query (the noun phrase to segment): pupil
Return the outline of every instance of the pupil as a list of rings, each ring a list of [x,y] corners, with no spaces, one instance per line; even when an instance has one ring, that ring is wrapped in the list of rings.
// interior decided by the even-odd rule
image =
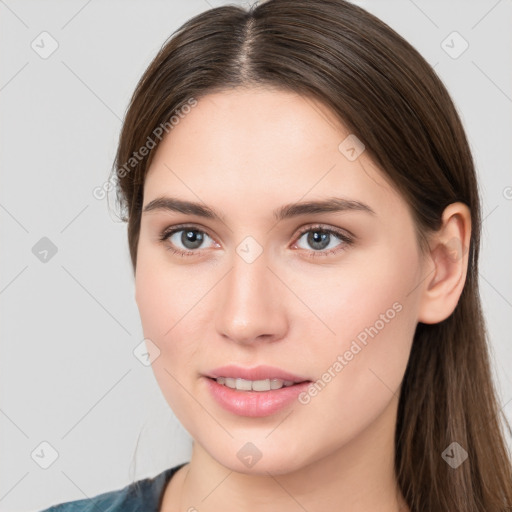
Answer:
[[[313,248],[322,249],[328,246],[328,241],[330,234],[325,232],[317,231],[312,231],[308,237],[308,244],[309,242]],[[320,244],[320,246],[317,245]]]
[[[183,233],[182,238],[182,243],[191,250],[200,246],[202,241],[203,241],[203,236],[199,232],[190,230]],[[191,243],[192,243],[192,247],[191,247],[186,244]]]
[[[328,243],[330,235],[331,234],[319,231],[312,231],[308,236],[308,242],[313,247],[317,249],[323,249],[328,246]],[[203,240],[203,236],[199,232],[190,230],[183,233],[182,238],[182,243],[186,246],[191,249],[196,248],[200,246]],[[192,243],[192,247],[186,245],[189,243]]]

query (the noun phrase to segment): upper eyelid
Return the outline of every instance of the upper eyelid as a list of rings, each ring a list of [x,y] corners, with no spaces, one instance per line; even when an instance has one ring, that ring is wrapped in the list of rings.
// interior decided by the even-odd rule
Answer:
[[[353,239],[357,238],[349,230],[336,227],[325,224],[317,223],[315,224],[305,225],[298,228],[294,238],[295,239],[302,236],[303,234],[315,229],[323,230],[339,236],[343,242],[343,237],[347,237]],[[219,243],[216,238],[210,235],[207,229],[195,224],[178,224],[162,231],[162,239],[165,235],[165,239],[166,239],[177,232],[188,229],[187,228],[201,232],[205,234],[217,243]],[[198,253],[201,249],[194,251]],[[346,234],[342,233],[346,231]]]
[[[300,235],[311,230],[317,229],[326,231],[334,234],[343,235],[348,236],[352,238],[356,237],[349,230],[342,228],[335,227],[325,224],[316,224],[314,225],[309,225],[303,226],[299,229],[297,234]]]
[[[211,236],[206,228],[205,228],[191,224],[185,224],[183,225],[178,225],[172,226],[165,228],[161,231],[161,237],[168,237],[177,232],[182,231],[188,229],[201,232],[207,235],[213,240],[215,240],[215,237]]]

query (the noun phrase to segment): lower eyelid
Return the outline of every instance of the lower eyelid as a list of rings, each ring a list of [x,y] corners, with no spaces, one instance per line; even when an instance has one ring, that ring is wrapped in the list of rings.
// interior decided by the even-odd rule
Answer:
[[[334,247],[330,248],[325,248],[321,250],[305,249],[298,246],[298,250],[303,251],[307,253],[307,257],[311,258],[325,256],[333,255],[345,250],[353,243],[353,240],[346,236],[334,232],[329,234],[334,236],[341,242]],[[293,246],[295,247],[304,234],[308,232],[307,231],[299,236]]]
[[[337,238],[342,242],[346,243],[350,243],[353,241],[353,237],[340,231],[334,230],[329,228],[313,227],[315,228],[310,228],[303,231],[298,234],[295,238],[298,241],[304,235],[310,232],[315,231],[320,231],[328,234]]]
[[[321,231],[337,238],[341,243],[336,247],[331,249],[318,251],[299,248],[299,250],[305,251],[312,254],[313,256],[320,255],[328,255],[344,249],[344,246],[350,245],[353,241],[351,237],[345,234],[326,227],[318,226],[314,226],[303,230],[294,237],[295,241],[293,244],[295,246],[304,235],[312,231]],[[194,231],[203,234],[215,243],[217,243],[214,238],[210,236],[207,232],[202,229],[197,228],[193,226],[179,226],[172,229],[166,230],[159,236],[161,242],[169,244],[170,243],[169,238],[175,234],[185,230]],[[181,249],[173,246],[167,248],[177,254],[186,255],[191,255],[198,254],[207,249],[208,248],[188,249]]]
[[[167,243],[171,243],[169,238],[174,235],[183,231],[193,231],[201,234],[207,237],[211,240],[216,243],[213,237],[211,237],[208,233],[201,229],[190,227],[184,226],[186,227],[181,227],[172,229],[164,232],[159,237],[161,242]],[[195,250],[189,249],[181,249],[177,248],[176,252],[199,252],[205,249],[202,248],[194,249]]]

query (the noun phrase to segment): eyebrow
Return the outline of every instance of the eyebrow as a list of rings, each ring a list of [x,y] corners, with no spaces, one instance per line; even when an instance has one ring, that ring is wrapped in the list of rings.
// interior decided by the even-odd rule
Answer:
[[[351,211],[362,211],[370,214],[375,215],[375,211],[368,205],[359,201],[335,197],[332,197],[327,199],[297,203],[293,203],[285,205],[273,211],[273,216],[276,221],[280,221],[303,215],[325,213]],[[162,196],[150,201],[143,209],[143,213],[154,211],[166,211],[183,213],[220,221],[224,223],[224,216],[215,209],[203,204],[171,197]]]

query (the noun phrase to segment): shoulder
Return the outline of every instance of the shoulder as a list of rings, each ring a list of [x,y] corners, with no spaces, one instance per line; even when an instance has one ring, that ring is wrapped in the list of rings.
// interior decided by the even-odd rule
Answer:
[[[149,478],[145,478],[131,483],[120,489],[107,492],[88,498],[61,503],[41,511],[42,512],[153,512],[158,512],[163,492],[167,483],[177,470],[185,464],[180,465],[167,469],[153,477]]]

